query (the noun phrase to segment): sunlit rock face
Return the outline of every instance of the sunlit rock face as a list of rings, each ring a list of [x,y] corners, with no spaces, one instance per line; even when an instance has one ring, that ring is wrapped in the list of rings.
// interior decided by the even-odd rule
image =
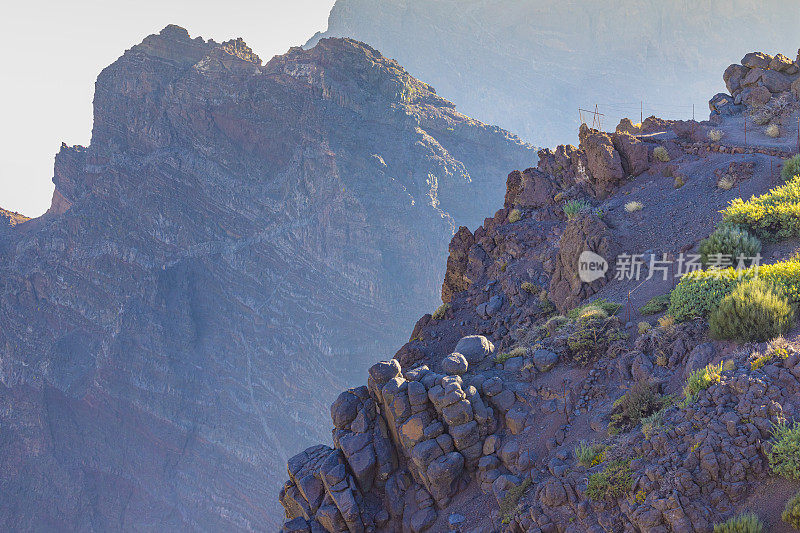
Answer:
[[[240,39],[221,44],[191,37],[184,29],[172,25],[133,47],[98,76],[94,102],[94,127],[90,147],[62,147],[55,160],[53,207],[45,216],[27,222],[8,215],[0,233],[0,522],[2,529],[133,530],[275,530],[283,517],[276,499],[288,456],[314,441],[329,441],[328,407],[342,387],[363,381],[367,367],[406,340],[412,319],[436,305],[449,240],[458,224],[476,226],[500,201],[507,169],[535,165],[535,152],[513,135],[458,114],[453,105],[372,48],[350,40],[326,39],[310,50],[293,49],[265,64]]]

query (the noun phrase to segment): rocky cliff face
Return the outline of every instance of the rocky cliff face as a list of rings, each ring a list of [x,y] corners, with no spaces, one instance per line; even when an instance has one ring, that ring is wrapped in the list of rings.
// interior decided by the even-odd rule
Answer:
[[[541,146],[553,146],[575,138],[579,107],[599,105],[607,128],[624,116],[639,118],[639,100],[645,100],[644,113],[675,118],[691,116],[691,104],[696,104],[699,113],[709,95],[718,90],[718,73],[727,66],[726,57],[740,57],[752,47],[792,51],[800,13],[783,2],[749,0],[663,3],[656,0],[631,0],[609,3],[570,0],[337,0],[330,14],[328,30],[310,41],[313,45],[319,37],[351,37],[368,43],[401,62],[413,74],[434,84],[442,95],[456,102],[469,115],[508,129]]]
[[[443,309],[418,319],[410,340],[391,358],[372,365],[365,385],[344,391],[330,407],[334,445],[311,447],[291,458],[281,500],[286,513],[285,533],[364,531],[419,533],[425,531],[567,533],[588,532],[710,533],[719,524],[745,511],[757,513],[767,531],[789,531],[780,514],[797,490],[797,481],[781,479],[771,469],[775,424],[800,420],[800,336],[797,329],[769,343],[738,343],[711,339],[706,319],[699,317],[679,323],[668,313],[669,295],[683,271],[662,269],[682,253],[697,253],[699,244],[719,223],[718,212],[736,198],[762,194],[777,184],[781,161],[796,154],[796,125],[800,117],[800,101],[792,86],[800,75],[800,60],[751,52],[723,75],[732,94],[713,97],[709,121],[673,121],[650,117],[637,126],[624,119],[612,133],[581,126],[578,145],[541,150],[537,167],[509,173],[503,207],[473,232],[462,226],[451,240],[442,290]],[[610,266],[606,274],[584,280],[579,274],[583,252],[592,252]],[[764,246],[766,263],[796,257],[796,241]],[[624,254],[643,262],[640,275],[626,275]],[[760,113],[782,130],[771,137],[753,117]],[[700,387],[686,385],[692,373],[708,376]],[[721,175],[735,181],[735,187],[718,184]],[[760,101],[748,96],[765,90]]]
[[[2,501],[0,519],[4,529],[270,530],[281,521],[276,502],[280,473],[291,451],[330,436],[323,421],[335,391],[361,380],[362,370],[403,339],[409,319],[433,305],[443,270],[447,243],[458,224],[476,225],[489,206],[501,200],[500,169],[524,165],[536,157],[529,147],[510,134],[459,115],[453,105],[372,48],[350,40],[326,39],[310,50],[295,49],[264,64],[241,39],[220,44],[189,36],[184,29],[171,25],[128,51],[98,76],[94,102],[94,125],[90,147],[62,147],[56,158],[53,206],[44,217],[22,223],[12,216],[0,231],[0,372]]]

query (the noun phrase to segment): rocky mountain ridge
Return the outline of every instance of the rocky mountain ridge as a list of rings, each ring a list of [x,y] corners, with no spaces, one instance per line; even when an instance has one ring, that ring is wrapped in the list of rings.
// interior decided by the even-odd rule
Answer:
[[[509,174],[503,207],[473,232],[462,226],[451,240],[440,309],[417,320],[408,342],[390,359],[372,365],[365,385],[344,391],[330,407],[334,445],[312,447],[291,458],[281,499],[286,515],[283,532],[397,531],[528,532],[711,532],[715,525],[750,511],[772,531],[791,531],[780,513],[800,487],[800,482],[774,475],[771,457],[776,426],[800,418],[800,333],[797,328],[770,343],[723,341],[712,338],[703,316],[678,322],[672,314],[680,273],[668,267],[662,280],[657,277],[658,260],[674,263],[681,254],[696,253],[721,220],[719,213],[737,199],[760,195],[783,183],[781,164],[798,152],[796,125],[800,119],[800,60],[752,52],[726,70],[723,79],[730,91],[711,98],[709,121],[676,121],[650,117],[638,125],[624,118],[613,133],[580,126],[579,145],[540,150],[538,166]],[[764,262],[790,261],[798,253],[796,241],[775,239],[764,244]],[[586,251],[610,265],[605,274],[584,282],[578,267]],[[624,254],[641,257],[641,278],[618,270]],[[707,382],[696,390],[688,387],[692,377]]]
[[[40,218],[0,227],[0,423],[3,429],[0,522],[5,529],[269,530],[279,526],[278,478],[290,451],[327,437],[321,417],[338,390],[351,384],[362,367],[398,341],[401,325],[433,304],[453,226],[477,223],[485,208],[502,197],[496,182],[502,168],[524,164],[536,157],[531,148],[507,132],[464,117],[430,88],[366,45],[348,39],[326,39],[310,50],[295,49],[264,64],[241,38],[221,43],[191,37],[184,28],[169,26],[130,49],[99,75],[95,88],[93,137],[88,147],[62,145],[54,166],[55,191],[50,211]]]
[[[3,227],[12,227],[20,223],[25,222],[30,219],[29,218],[19,213],[2,209],[0,207],[0,225]]]
[[[644,117],[654,114],[668,118],[691,117],[693,103],[698,111],[717,85],[716,72],[723,70],[730,55],[741,56],[750,48],[792,50],[794,30],[800,22],[800,12],[781,1],[713,0],[697,4],[640,0],[606,3],[576,1],[528,0],[337,0],[329,16],[328,29],[308,41],[311,46],[321,37],[351,37],[367,43],[401,62],[411,73],[434,84],[442,95],[456,102],[468,115],[503,127],[540,146],[553,146],[567,141],[574,144],[579,108],[592,109],[598,103],[607,128],[624,116],[639,118],[640,101],[644,101]]]

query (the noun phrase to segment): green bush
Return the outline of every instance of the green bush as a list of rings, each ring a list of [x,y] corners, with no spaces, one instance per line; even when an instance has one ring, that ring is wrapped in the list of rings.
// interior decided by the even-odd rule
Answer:
[[[665,412],[669,406],[665,406],[641,420],[641,429],[643,434],[646,439],[649,439],[657,428],[662,426]]]
[[[502,517],[502,523],[507,524],[513,519],[514,513],[517,509],[518,504],[525,491],[531,486],[532,482],[530,478],[526,478],[521,484],[509,489],[499,504],[499,510]]]
[[[508,352],[498,354],[495,358],[496,363],[504,363],[508,360],[515,357],[522,357],[526,355],[526,350],[523,346],[519,346],[514,348]]]
[[[795,422],[792,426],[784,423],[776,424],[773,428],[772,449],[767,453],[767,458],[772,471],[776,474],[791,479],[800,479],[800,423]]]
[[[800,210],[800,176],[795,176],[783,186],[771,190],[765,194],[746,201],[740,198],[734,199],[727,208],[722,211],[724,223],[745,227],[763,240],[782,240],[800,235],[800,218],[798,214]]]
[[[793,325],[794,312],[787,298],[773,288],[769,282],[761,278],[755,278],[738,284],[730,294],[726,295],[721,301],[718,308],[711,313],[709,321],[711,335],[715,338],[733,340],[741,342],[756,341],[765,341],[787,332]]]
[[[800,530],[800,491],[787,501],[784,511],[781,516],[782,520],[790,525],[795,529]]]
[[[575,456],[579,463],[583,466],[589,468],[597,465],[604,461],[605,456],[606,446],[602,444],[596,443],[589,444],[581,440],[574,450]]]
[[[515,223],[522,219],[522,214],[520,210],[518,209],[513,209],[509,214],[508,219],[509,223]]]
[[[526,292],[532,294],[537,290],[536,286],[532,283],[527,281],[521,284],[521,289]]]
[[[547,331],[549,335],[552,335],[562,327],[568,323],[569,323],[569,319],[566,317],[561,315],[557,315],[552,317],[546,321],[544,327]]]
[[[623,305],[614,302],[610,302],[604,299],[599,299],[594,301],[572,309],[567,314],[568,318],[574,320],[578,319],[601,318],[606,318],[615,315]]]
[[[618,498],[627,492],[631,490],[633,482],[632,479],[632,472],[629,465],[630,461],[626,460],[618,459],[607,464],[604,469],[589,476],[586,496],[592,500],[599,500],[613,498]]]
[[[772,118],[771,113],[767,112],[762,111],[758,112],[752,114],[752,121],[757,125],[763,126],[768,124]]]
[[[613,403],[609,432],[615,434],[622,430],[632,429],[644,418],[660,410],[671,401],[671,398],[659,394],[654,386],[646,382],[637,382],[633,387]]]
[[[588,364],[599,356],[604,355],[611,345],[617,341],[627,338],[626,334],[620,330],[618,319],[592,318],[583,318],[573,323],[574,328],[569,334],[566,340],[573,360],[583,366]]]
[[[721,362],[715,365],[710,364],[703,368],[693,371],[689,376],[683,390],[684,397],[683,406],[689,405],[694,402],[699,392],[708,388],[713,384],[720,382],[723,369],[723,363]]]
[[[751,354],[752,360],[750,364],[753,371],[757,370],[768,364],[778,360],[784,360],[788,358],[790,354],[789,350],[790,344],[783,336],[779,336],[770,341],[767,346],[765,353],[762,354],[760,351],[756,351]]]
[[[671,293],[669,312],[676,320],[681,321],[697,317],[705,317],[720,304],[721,300],[726,296],[740,283],[758,277],[767,281],[780,290],[792,304],[800,304],[800,258],[793,259],[768,265],[752,267],[738,271],[732,268],[710,271],[694,271],[683,276],[679,284]]]
[[[539,293],[539,307],[542,313],[546,315],[549,315],[556,311],[556,307],[553,303],[549,298],[547,291],[543,290]]]
[[[749,512],[732,517],[724,523],[714,524],[713,533],[764,533],[764,527],[758,516],[753,513]]]
[[[451,308],[451,303],[444,303],[438,308],[436,309],[432,315],[432,318],[436,320],[440,320],[444,318],[446,314]]]
[[[800,153],[784,161],[782,167],[781,172],[781,176],[784,181],[789,181],[796,177],[800,177]]]
[[[669,293],[664,295],[660,295],[652,298],[639,309],[640,314],[647,316],[648,315],[654,315],[666,310],[669,306],[670,302],[670,297]]]
[[[700,242],[699,250],[701,257],[701,262],[704,267],[708,265],[710,261],[710,257],[719,254],[725,256],[729,256],[734,266],[738,265],[737,259],[740,255],[746,258],[754,258],[760,255],[762,246],[760,240],[745,230],[725,225],[718,229],[707,238]],[[753,261],[745,261],[745,266],[749,266]]]
[[[601,308],[597,307],[589,307],[582,312],[578,318],[579,320],[584,321],[599,319],[603,319],[608,318],[607,312]]]
[[[732,269],[714,272],[702,271],[690,272],[683,276],[679,283],[670,295],[670,304],[668,313],[678,321],[683,321],[698,317],[704,317],[717,306],[723,297],[728,294],[739,281],[736,277],[737,273]]]
[[[577,200],[573,199],[565,203],[563,207],[563,211],[568,219],[572,219],[578,214],[589,210],[590,205],[587,201],[583,200]]]
[[[653,154],[654,158],[661,162],[666,162],[671,161],[667,150],[663,146],[659,146],[654,149]]]

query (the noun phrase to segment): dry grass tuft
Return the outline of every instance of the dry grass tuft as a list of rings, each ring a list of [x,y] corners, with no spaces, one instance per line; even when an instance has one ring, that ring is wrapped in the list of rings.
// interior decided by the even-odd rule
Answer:
[[[644,206],[642,202],[638,201],[632,201],[625,204],[625,211],[629,213],[637,212],[642,210]]]
[[[728,191],[728,190],[732,189],[735,184],[735,180],[731,175],[726,174],[719,179],[717,183],[717,187],[722,190]]]
[[[653,155],[655,159],[661,162],[666,162],[670,161],[670,157],[668,151],[662,146],[658,146],[653,150]]]

